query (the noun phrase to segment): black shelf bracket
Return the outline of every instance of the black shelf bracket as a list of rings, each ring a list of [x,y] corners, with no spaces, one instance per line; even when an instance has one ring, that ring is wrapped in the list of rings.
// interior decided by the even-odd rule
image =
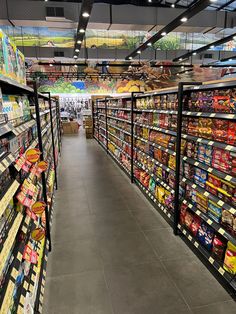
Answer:
[[[176,155],[176,159],[175,180],[175,187],[174,208],[174,221],[173,230],[175,235],[178,235],[179,212],[179,194],[180,188],[179,190],[180,178],[180,173],[181,153],[181,149],[182,127],[182,120],[183,114],[182,116],[183,108],[183,96],[184,86],[189,85],[202,85],[202,83],[200,82],[180,82],[178,85],[178,111],[177,116],[176,145],[175,149]]]
[[[33,82],[34,92],[35,109],[36,115],[37,130],[38,136],[38,143],[39,149],[41,153],[40,156],[40,160],[42,161],[44,160],[43,145],[42,140],[41,127],[40,114],[38,96],[37,85],[36,81]],[[46,204],[45,212],[46,222],[46,236],[49,242],[49,253],[51,250],[51,244],[50,225],[50,220],[48,207],[47,196],[47,189],[45,172],[42,172],[42,188],[44,201]]]

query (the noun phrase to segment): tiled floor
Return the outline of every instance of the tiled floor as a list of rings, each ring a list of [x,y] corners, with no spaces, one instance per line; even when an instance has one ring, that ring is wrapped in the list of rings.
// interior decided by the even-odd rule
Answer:
[[[60,163],[59,180],[59,190],[56,194],[56,201],[52,234],[53,250],[49,258],[44,304],[44,314],[191,314],[236,314],[236,304],[206,268],[189,249],[180,238],[173,236],[172,231],[163,218],[157,213],[143,196],[136,186],[130,184],[128,179],[106,154],[102,148],[93,140],[86,141],[82,133],[80,136],[68,136],[63,139],[63,151]]]

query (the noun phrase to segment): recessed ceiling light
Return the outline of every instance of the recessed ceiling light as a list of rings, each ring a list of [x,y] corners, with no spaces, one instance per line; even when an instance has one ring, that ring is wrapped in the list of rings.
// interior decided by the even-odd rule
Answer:
[[[184,59],[180,58],[179,57],[179,61],[182,61]]]
[[[50,67],[54,66],[52,65],[54,64],[49,64]]]
[[[134,59],[130,56],[129,59],[130,60]]]
[[[209,67],[212,68],[212,66]]]
[[[194,52],[193,51],[193,55],[196,55],[198,53]]]
[[[188,19],[186,17],[182,17],[184,18],[181,18],[181,22],[187,22]]]
[[[77,49],[75,49],[75,52],[79,52],[80,51],[77,47]]]
[[[150,42],[146,45],[148,46],[152,46],[152,43]]]
[[[161,35],[164,36],[166,35],[166,32],[162,32]]]
[[[161,69],[163,69],[163,66],[160,66]]]
[[[139,54],[141,54],[141,51],[139,50],[136,52]]]
[[[89,13],[85,12],[82,14],[82,16],[87,18],[88,17],[90,16]]]
[[[76,59],[79,57],[76,55],[75,54],[73,58]]]
[[[84,33],[86,31],[84,29],[80,29],[79,31],[80,33]]]
[[[171,7],[174,8],[175,8],[175,4],[171,4]]]
[[[75,65],[73,66],[77,68],[78,67],[76,63]]]
[[[211,45],[210,48],[212,49],[216,46],[213,45]]]
[[[233,61],[233,59],[231,58],[227,61]]]
[[[80,44],[83,42],[80,40],[78,40],[77,43]]]

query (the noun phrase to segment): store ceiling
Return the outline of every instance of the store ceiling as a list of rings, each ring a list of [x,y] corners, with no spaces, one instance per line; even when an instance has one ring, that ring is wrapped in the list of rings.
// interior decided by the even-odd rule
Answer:
[[[94,0],[91,16],[88,21],[85,35],[86,41],[86,48],[83,42],[79,55],[79,59],[112,60],[123,60],[142,43],[172,21],[194,3],[199,1],[172,0],[168,1],[154,0],[150,3],[146,0],[141,1],[135,0],[106,0],[102,1]],[[75,45],[76,31],[80,17],[81,1],[73,1],[67,0],[63,1],[19,0],[1,0],[0,23],[11,37],[17,38],[17,44],[27,57],[57,59],[56,55],[60,54],[59,58],[73,58]],[[207,9],[203,10],[183,24],[175,28],[166,38],[167,44],[162,47],[148,47],[140,56],[134,58],[137,60],[172,60],[186,53],[190,50],[200,48],[194,46],[199,40],[199,45],[203,46],[227,36],[236,33],[236,1],[218,0],[210,3]],[[216,49],[211,49],[193,57],[191,61],[195,63],[211,62],[218,59],[232,56],[236,41],[229,47],[225,45]],[[48,16],[47,7],[56,8],[63,13],[59,16]],[[65,42],[58,42],[56,37],[59,32],[66,38]],[[33,32],[35,38],[32,44],[29,38]],[[176,46],[171,42],[179,42]],[[47,43],[43,42],[47,37]]]

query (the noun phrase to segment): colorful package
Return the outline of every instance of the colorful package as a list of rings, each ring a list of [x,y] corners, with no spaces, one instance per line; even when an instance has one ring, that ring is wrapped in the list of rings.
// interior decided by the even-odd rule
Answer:
[[[234,245],[229,241],[227,245],[226,254],[225,252],[224,266],[223,266],[225,270],[232,274],[236,274],[236,246]]]
[[[217,260],[222,261],[224,258],[224,256],[226,248],[226,240],[222,237],[218,236],[220,235],[215,235],[213,242],[212,251],[212,252],[214,256]]]

